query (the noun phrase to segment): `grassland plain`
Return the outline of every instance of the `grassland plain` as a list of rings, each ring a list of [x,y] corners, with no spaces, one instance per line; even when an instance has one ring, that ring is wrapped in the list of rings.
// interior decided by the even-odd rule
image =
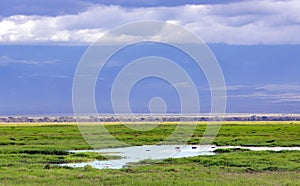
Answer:
[[[107,158],[95,153],[85,153],[73,154],[65,151],[72,149],[86,149],[90,148],[81,135],[79,130],[75,123],[63,123],[13,124],[0,124],[0,185],[64,185],[68,184],[77,185],[300,185],[300,151],[283,151],[279,152],[265,151],[231,150],[219,150],[217,156],[201,156],[189,158],[169,159],[157,161],[145,160],[140,164],[119,170],[99,170],[88,167],[82,168],[65,168],[56,166],[57,163],[88,161],[96,159],[101,160]],[[227,122],[222,126],[218,135],[213,142],[217,145],[267,146],[300,146],[300,122],[249,122],[245,123]],[[116,138],[132,145],[154,144],[166,138],[175,129],[176,125],[168,123],[163,124],[150,131],[135,131],[117,123],[111,123],[105,126]],[[189,143],[194,144],[199,143],[206,126],[205,123],[199,123]]]

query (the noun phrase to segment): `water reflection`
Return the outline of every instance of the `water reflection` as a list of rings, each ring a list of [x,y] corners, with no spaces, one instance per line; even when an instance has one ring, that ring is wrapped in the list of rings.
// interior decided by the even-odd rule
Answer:
[[[101,169],[109,168],[112,169],[119,169],[125,167],[127,167],[128,163],[135,163],[140,161],[149,159],[153,160],[157,160],[169,158],[176,158],[191,157],[203,155],[215,155],[214,150],[218,149],[235,148],[247,149],[255,151],[268,150],[274,151],[291,150],[300,150],[300,147],[253,147],[231,146],[211,146],[189,145],[147,145],[143,146],[136,146],[119,148],[115,148],[95,150],[74,150],[68,151],[73,153],[86,152],[95,152],[104,154],[109,155],[114,155],[121,156],[121,159],[113,160],[109,160],[101,161],[97,160],[90,162],[74,163],[60,164],[60,166],[77,167],[84,167],[88,165],[94,168]]]

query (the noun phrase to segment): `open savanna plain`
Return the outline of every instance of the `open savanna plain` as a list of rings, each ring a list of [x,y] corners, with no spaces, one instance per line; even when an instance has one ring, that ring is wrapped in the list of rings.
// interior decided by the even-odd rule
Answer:
[[[72,168],[56,166],[60,163],[77,162],[108,159],[100,154],[94,153],[70,153],[66,150],[79,149],[90,149],[80,132],[76,123],[2,123],[0,127],[0,185],[300,185],[300,151],[253,151],[238,149],[227,149],[217,150],[217,156],[200,156],[187,158],[158,160],[145,160],[140,163],[118,170],[105,169],[100,170],[89,167],[79,168]],[[288,121],[290,122],[226,122],[222,125],[218,134],[214,140],[213,144],[220,146],[228,145],[253,146],[300,146],[300,122]],[[124,125],[116,123],[106,123],[105,128],[117,139],[132,145],[138,145],[155,144],[165,139],[176,129],[176,123],[163,123],[148,131],[141,131],[133,130]],[[199,144],[207,124],[199,122],[188,144]],[[152,125],[149,123],[141,123],[138,125]]]

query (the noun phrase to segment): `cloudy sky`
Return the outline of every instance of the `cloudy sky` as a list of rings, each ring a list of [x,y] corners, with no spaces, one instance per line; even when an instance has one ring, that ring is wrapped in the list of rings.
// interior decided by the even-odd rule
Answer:
[[[179,1],[169,0],[162,1],[156,0],[143,1],[133,0],[122,1],[118,0],[84,0],[47,1],[31,0],[0,0],[1,7],[0,16],[0,115],[37,114],[61,114],[72,113],[72,84],[75,71],[81,57],[89,45],[103,35],[116,27],[136,21],[153,20],[165,21],[179,25],[191,31],[207,43],[216,57],[222,69],[227,86],[227,112],[299,113],[300,109],[300,14],[300,4],[298,0],[246,0],[242,1],[232,0],[225,1],[209,0],[183,0]],[[151,97],[160,96],[166,99],[168,106],[168,112],[178,112],[178,96],[174,90],[168,90],[169,85],[164,82],[148,79],[132,91],[133,102],[132,106],[134,112],[149,112],[147,103]],[[121,53],[112,60],[116,63],[108,64],[106,76],[97,78],[96,99],[99,104],[99,112],[112,113],[109,101],[109,85],[113,82],[107,79],[121,69],[119,64],[128,62],[129,57]],[[203,112],[210,112],[209,97],[205,82],[199,81],[197,85]],[[155,46],[162,51],[169,51],[159,46]],[[147,50],[147,46],[143,46],[141,50]]]

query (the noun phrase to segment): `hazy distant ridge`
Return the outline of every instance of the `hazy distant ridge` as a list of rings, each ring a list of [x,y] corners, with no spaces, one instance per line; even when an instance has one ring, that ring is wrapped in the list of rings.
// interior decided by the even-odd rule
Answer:
[[[49,116],[51,117],[43,116],[39,117],[37,116],[33,117],[29,117],[21,116],[23,117],[14,116],[0,117],[0,123],[21,122],[27,123],[52,122],[116,122],[120,121],[125,122],[168,122],[191,121],[209,121],[213,120],[230,121],[300,121],[300,114],[229,114],[217,116],[215,115],[212,116],[208,115],[183,115],[185,116],[179,115],[151,115],[141,114],[134,117],[130,115],[126,115],[118,116],[112,115],[90,116],[82,116],[78,117],[72,116]]]

